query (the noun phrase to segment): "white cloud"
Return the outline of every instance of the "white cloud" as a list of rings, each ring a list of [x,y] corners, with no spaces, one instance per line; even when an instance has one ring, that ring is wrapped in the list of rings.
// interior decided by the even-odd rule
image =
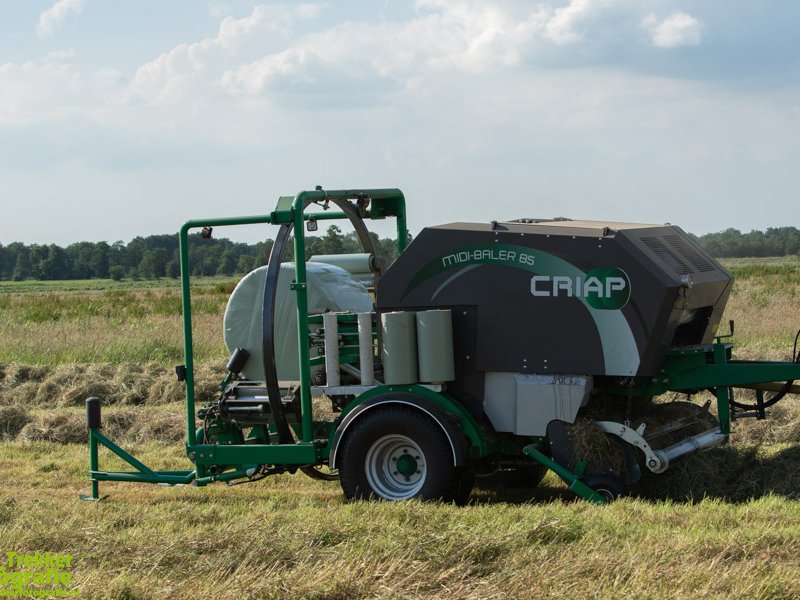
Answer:
[[[42,37],[46,37],[53,34],[56,30],[62,27],[70,13],[78,14],[83,10],[84,4],[84,0],[59,0],[48,9],[40,14],[36,29],[37,33]]]
[[[45,121],[55,114],[66,110],[80,100],[83,92],[81,75],[73,67],[69,60],[74,56],[71,51],[51,53],[40,59],[27,61],[23,63],[0,63],[0,124],[21,124],[39,121]]]
[[[652,13],[646,16],[641,23],[650,34],[652,43],[655,47],[670,48],[689,46],[698,46],[702,41],[703,23],[685,12],[676,11],[661,21]]]
[[[180,44],[137,69],[128,89],[128,98],[137,98],[152,104],[175,102],[183,98],[192,88],[193,83],[205,88],[215,85],[215,79],[236,54],[242,44],[260,34],[267,35],[290,29],[293,21],[316,18],[326,4],[305,4],[289,5],[257,5],[248,16],[238,19],[228,16],[221,20],[217,35],[197,42]]]
[[[597,7],[597,3],[590,0],[571,0],[568,6],[556,8],[546,26],[547,37],[555,43],[561,45],[576,43],[584,39],[580,28],[591,16]]]

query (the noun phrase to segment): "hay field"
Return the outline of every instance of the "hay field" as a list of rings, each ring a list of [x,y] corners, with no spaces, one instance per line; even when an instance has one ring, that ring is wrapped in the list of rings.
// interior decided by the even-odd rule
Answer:
[[[276,476],[255,484],[198,488],[101,483],[104,502],[80,503],[77,494],[89,491],[82,403],[88,394],[102,395],[110,405],[104,409],[104,430],[153,468],[187,469],[181,443],[184,425],[180,391],[171,368],[183,360],[179,292],[172,282],[159,286],[91,286],[91,282],[38,285],[26,281],[27,286],[0,283],[0,472],[6,485],[0,487],[0,551],[73,553],[74,581],[83,598],[392,598],[665,597],[800,598],[800,562],[796,559],[800,531],[800,399],[789,398],[775,408],[768,422],[737,421],[731,445],[686,460],[665,476],[643,482],[632,497],[602,508],[577,501],[551,474],[537,490],[475,490],[469,506],[343,502],[338,484],[313,481],[300,474]],[[725,263],[738,277],[727,315],[736,320],[738,356],[787,359],[800,317],[800,263],[796,259],[740,260]],[[195,338],[201,395],[212,395],[226,357],[221,340],[221,316],[232,282],[215,280],[195,288]],[[124,467],[101,453],[101,466]]]

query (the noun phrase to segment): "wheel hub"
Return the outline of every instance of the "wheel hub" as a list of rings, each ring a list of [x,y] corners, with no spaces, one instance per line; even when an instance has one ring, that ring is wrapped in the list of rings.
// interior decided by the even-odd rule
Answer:
[[[382,498],[392,500],[402,500],[410,498],[417,494],[424,484],[427,472],[424,455],[419,445],[409,437],[397,434],[382,436],[374,442],[367,453],[365,463],[365,473],[372,489]]]

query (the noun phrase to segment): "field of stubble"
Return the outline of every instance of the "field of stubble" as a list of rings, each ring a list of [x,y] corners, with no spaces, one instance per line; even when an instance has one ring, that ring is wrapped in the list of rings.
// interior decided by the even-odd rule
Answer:
[[[0,552],[57,552],[75,555],[74,584],[84,598],[317,598],[406,597],[410,598],[647,597],[800,598],[800,563],[796,556],[800,533],[800,397],[778,404],[767,422],[735,422],[733,444],[686,460],[665,476],[642,483],[631,497],[603,507],[579,502],[550,474],[537,490],[475,491],[468,506],[344,502],[338,484],[313,481],[300,474],[276,476],[255,484],[198,488],[104,483],[100,490],[109,497],[99,503],[80,503],[77,494],[89,491],[82,401],[93,393],[106,399],[104,430],[153,468],[188,468],[182,449],[183,423],[181,392],[171,367],[183,361],[179,291],[173,282],[146,283],[77,282],[0,284],[0,441]],[[726,317],[735,319],[738,357],[787,359],[800,321],[800,263],[795,259],[741,260],[726,263],[738,278]],[[233,280],[202,281],[194,290],[195,344],[201,395],[212,394],[227,357],[221,339],[221,317]],[[124,468],[103,455],[103,467]]]

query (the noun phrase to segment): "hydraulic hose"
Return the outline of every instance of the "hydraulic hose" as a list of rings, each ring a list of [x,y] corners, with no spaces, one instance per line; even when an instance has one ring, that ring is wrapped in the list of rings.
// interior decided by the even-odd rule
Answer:
[[[262,348],[265,383],[270,407],[280,444],[294,444],[294,437],[287,421],[282,401],[276,365],[274,327],[274,318],[277,287],[280,268],[287,245],[291,238],[292,232],[292,224],[282,224],[271,250],[266,274],[262,312]],[[330,201],[337,205],[349,219],[365,252],[375,255],[374,245],[359,210],[348,200],[331,198]],[[312,202],[306,201],[303,210]]]

